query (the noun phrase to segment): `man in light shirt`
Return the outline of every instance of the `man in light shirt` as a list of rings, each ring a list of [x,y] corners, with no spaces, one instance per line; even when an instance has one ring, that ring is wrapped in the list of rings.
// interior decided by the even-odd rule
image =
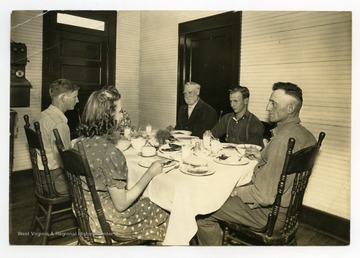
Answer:
[[[301,88],[295,84],[288,82],[278,82],[273,84],[272,91],[273,90],[266,108],[269,114],[269,118],[270,122],[277,123],[276,127],[271,131],[273,136],[268,145],[261,151],[254,148],[247,148],[246,153],[259,161],[254,169],[251,182],[243,186],[235,187],[229,197],[219,210],[211,214],[197,217],[197,221],[198,227],[197,238],[199,245],[222,245],[222,233],[219,221],[225,221],[240,224],[255,228],[263,228],[267,222],[268,215],[272,210],[272,206],[276,196],[278,183],[284,164],[284,159],[287,149],[289,138],[294,138],[296,143],[294,147],[294,152],[313,145],[317,142],[312,133],[302,125],[299,115],[303,102],[303,96]],[[291,193],[294,176],[292,175],[287,178],[278,217],[275,226],[275,231],[280,230],[283,226],[285,222],[287,208],[291,199]]]
[[[65,147],[66,148],[70,148],[70,130],[67,121],[68,121],[64,113],[68,110],[73,110],[76,104],[79,102],[78,97],[78,91],[79,87],[75,85],[70,81],[66,79],[57,79],[50,85],[49,92],[52,102],[49,107],[38,115],[34,121],[39,121],[45,150],[52,179],[55,183],[55,188],[58,192],[63,194],[69,192],[69,186],[67,182],[66,176],[62,167],[62,162],[55,143],[55,137],[53,131],[57,127]],[[42,163],[39,156],[39,169],[41,170]]]
[[[202,138],[204,132],[212,128],[217,122],[217,114],[214,108],[209,105],[202,100],[199,95],[201,86],[197,83],[193,82],[187,82],[184,86],[184,99],[186,104],[181,106],[179,110],[178,115],[177,123],[175,127],[176,130],[186,130],[191,131],[193,136],[197,136]]]

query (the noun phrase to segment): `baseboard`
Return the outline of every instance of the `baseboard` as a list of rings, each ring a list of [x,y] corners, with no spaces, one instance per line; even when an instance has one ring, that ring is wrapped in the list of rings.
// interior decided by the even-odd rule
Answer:
[[[334,236],[343,240],[346,242],[350,243],[350,220],[345,219],[313,208],[305,206],[303,205],[299,221],[317,229],[326,233],[330,235]]]
[[[28,169],[24,170],[14,171],[10,173],[10,179],[13,180],[24,180],[22,179],[32,177],[32,169]]]

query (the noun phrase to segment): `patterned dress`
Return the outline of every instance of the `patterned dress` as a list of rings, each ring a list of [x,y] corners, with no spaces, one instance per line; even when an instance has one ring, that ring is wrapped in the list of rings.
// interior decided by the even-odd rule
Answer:
[[[99,195],[107,221],[110,225],[114,234],[123,237],[146,240],[150,240],[163,241],[166,231],[167,221],[169,214],[161,208],[146,198],[141,197],[137,200],[126,210],[122,212],[118,212],[114,206],[108,191],[108,187],[116,187],[119,189],[126,189],[128,170],[125,157],[123,153],[110,143],[103,137],[96,136],[91,138],[86,138],[82,137],[78,139],[83,142],[90,167],[94,177],[95,185]],[[89,213],[91,227],[95,236],[101,236],[101,228],[99,224],[90,193],[87,189],[86,183],[84,181],[84,193]]]

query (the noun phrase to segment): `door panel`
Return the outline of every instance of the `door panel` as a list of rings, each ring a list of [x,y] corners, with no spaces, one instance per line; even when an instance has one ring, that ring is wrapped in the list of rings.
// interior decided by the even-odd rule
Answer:
[[[240,33],[241,13],[237,12],[231,12],[189,22],[179,25],[179,68],[178,91],[178,108],[184,103],[182,91],[183,84],[187,81],[193,81],[199,83],[201,87],[200,97],[206,102],[210,104],[220,115],[220,111],[225,114],[232,111],[229,103],[229,95],[228,90],[239,82],[239,76],[240,70],[239,66],[240,60]]]
[[[224,28],[216,29],[187,35],[187,48],[190,53],[188,68],[189,66],[188,80],[198,82],[201,84],[201,90],[200,97],[216,109],[219,114],[221,109],[225,113],[232,111],[231,110],[228,99],[228,93],[227,89],[232,86],[231,75],[232,71],[231,66],[231,59],[232,59],[229,41],[231,41],[231,27],[226,27]]]
[[[43,42],[44,54],[42,97],[42,110],[47,108],[51,101],[48,92],[49,86],[51,82],[59,78],[65,78],[70,80],[80,87],[79,94],[79,102],[74,110],[65,113],[68,119],[68,124],[73,135],[75,134],[75,130],[87,99],[92,92],[106,85],[115,83],[115,56],[116,24],[117,12],[109,11],[82,11],[66,12],[68,14],[105,21],[105,31],[101,31],[56,23],[56,18],[57,12],[53,11],[44,15],[44,40]]]

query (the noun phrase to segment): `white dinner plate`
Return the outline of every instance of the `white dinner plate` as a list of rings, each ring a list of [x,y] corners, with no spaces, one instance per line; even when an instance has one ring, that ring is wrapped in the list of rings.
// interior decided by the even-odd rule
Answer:
[[[180,171],[185,174],[195,176],[207,176],[211,175],[215,173],[215,169],[211,167],[209,167],[208,171],[199,173],[200,172],[192,172],[188,170],[188,169],[190,165],[182,164],[180,166]]]
[[[239,144],[238,147],[241,148],[246,149],[251,148],[255,148],[260,151],[262,148],[261,146],[252,144]]]
[[[139,166],[147,168],[151,166],[152,163],[158,160],[166,160],[166,158],[156,157],[148,157],[144,158],[141,158],[139,162],[138,163]],[[164,168],[170,167],[174,165],[178,161],[171,161],[171,162],[165,165]]]
[[[174,136],[177,141],[181,144],[183,144],[181,145],[192,143],[190,142],[194,139],[199,139],[199,137],[195,136],[179,135],[179,136],[177,135],[175,136]]]
[[[223,152],[219,152],[213,160],[218,163],[220,164],[227,165],[236,166],[245,165],[249,163],[250,162],[249,159],[238,153],[236,153],[236,151],[231,152],[227,152],[221,151]],[[229,158],[224,159],[218,158],[222,156],[226,156]],[[241,160],[240,158],[241,156]]]

